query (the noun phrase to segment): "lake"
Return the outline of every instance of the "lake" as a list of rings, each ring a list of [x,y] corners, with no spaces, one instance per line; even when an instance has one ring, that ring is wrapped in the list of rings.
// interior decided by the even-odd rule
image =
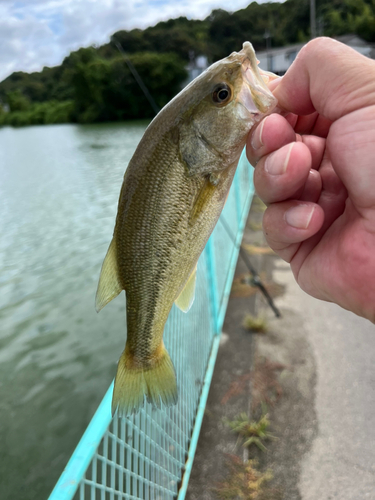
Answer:
[[[0,498],[30,500],[47,498],[115,374],[117,361],[125,344],[125,302],[123,293],[97,315],[93,307],[100,268],[112,235],[122,178],[129,161],[146,127],[146,121],[116,124],[35,126],[16,129],[0,128],[0,477]]]

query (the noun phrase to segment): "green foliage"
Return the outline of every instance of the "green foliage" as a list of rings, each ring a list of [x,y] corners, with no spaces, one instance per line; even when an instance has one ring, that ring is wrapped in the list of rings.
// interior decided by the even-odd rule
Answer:
[[[128,54],[139,52],[143,52],[174,53],[184,60],[188,62],[190,53],[203,54],[207,54],[206,45],[208,33],[209,22],[197,20],[188,20],[185,16],[163,22],[160,22],[155,26],[147,28],[143,31],[139,29],[134,29],[130,31],[120,31],[115,33],[111,38],[117,41]]]
[[[44,112],[44,124],[70,123],[73,119],[74,113],[74,103],[71,99],[70,100],[60,102],[56,101],[52,101],[45,103],[47,106]]]
[[[317,8],[317,14],[321,21],[324,27],[324,34],[328,36],[337,36],[351,33],[355,33],[367,41],[371,42],[375,41],[375,2],[372,0],[326,0]]]
[[[72,98],[72,92],[65,78],[65,67],[63,62],[62,66],[50,68],[45,68],[40,72],[36,72],[28,74],[23,72],[15,72],[0,83],[0,100],[6,103],[6,97],[8,93],[18,91],[25,97],[32,102],[43,102],[51,100],[67,100]]]
[[[20,111],[16,111],[8,114],[4,114],[0,115],[0,124],[3,125],[21,126],[29,125],[28,114],[24,112]]]
[[[153,117],[153,111],[150,105],[126,64],[122,56],[118,56],[108,60],[98,57],[86,59],[84,64],[81,59],[69,71],[71,85],[74,90],[75,117],[78,122],[85,123],[96,121],[123,120],[127,119]],[[179,90],[182,82],[187,76],[184,64],[175,54],[161,54],[144,52],[133,54],[129,59],[160,107],[164,106]]]
[[[10,125],[15,127],[29,125],[64,123],[68,123],[73,120],[74,106],[73,101],[65,101],[61,102],[55,101],[46,101],[48,102],[30,104],[27,110],[10,112],[11,113],[0,112],[0,125]]]
[[[135,80],[122,56],[117,52],[116,57],[108,59],[99,56],[96,50],[92,48],[85,48],[72,53],[63,62],[63,84],[70,89],[68,94],[72,99],[66,99],[59,102],[54,99],[43,102],[31,102],[18,90],[6,94],[11,113],[0,118],[0,124],[7,124],[17,126],[32,124],[53,123],[62,123],[73,121],[83,123],[153,117],[153,111],[149,103]],[[180,90],[182,82],[187,76],[184,62],[175,53],[158,53],[142,52],[129,56],[131,62],[161,109]],[[23,80],[23,75],[15,79]],[[22,112],[21,116],[13,112]]]
[[[263,316],[254,316],[250,314],[247,314],[244,318],[243,322],[243,326],[247,329],[253,332],[262,333],[263,333],[267,332],[268,326],[266,318]]]
[[[8,92],[6,95],[6,102],[8,105],[11,112],[25,111],[29,108],[30,104],[28,99],[22,94],[20,90],[16,90],[12,92]]]
[[[185,17],[164,21],[143,30],[118,31],[111,38],[110,42],[98,48],[81,48],[65,58],[61,65],[33,73],[15,72],[0,83],[0,103],[9,105],[10,113],[0,112],[0,124],[21,125],[39,123],[89,122],[153,117],[153,111],[116,45],[120,44],[159,106],[163,106],[179,91],[186,76],[185,65],[193,57],[204,53],[211,62],[226,56],[234,50],[239,50],[245,40],[250,40],[258,51],[266,48],[265,32],[269,33],[272,47],[305,42],[310,38],[310,0],[287,0],[283,3],[271,2],[259,4],[254,1],[245,8],[232,13],[217,8],[204,20],[190,20]],[[375,42],[375,0],[316,0],[318,34],[332,36],[354,33],[371,42]]]
[[[230,427],[235,433],[237,433],[244,438],[243,446],[249,447],[254,444],[262,451],[267,450],[263,442],[268,439],[276,439],[268,430],[270,423],[267,413],[265,414],[257,421],[251,421],[246,413],[241,413],[237,418],[232,421],[228,420],[225,421],[226,425]]]
[[[305,0],[288,0],[284,3],[269,3],[259,4],[255,2],[250,3],[245,9],[232,13],[219,9],[212,12],[209,18],[210,22],[209,33],[209,53],[214,60],[224,57],[234,50],[238,50],[244,41],[249,39],[254,46],[255,50],[264,50],[266,46],[265,32],[268,31],[271,37],[272,46],[280,46],[301,41],[301,33],[303,33],[303,38],[307,41],[309,37],[309,2]]]

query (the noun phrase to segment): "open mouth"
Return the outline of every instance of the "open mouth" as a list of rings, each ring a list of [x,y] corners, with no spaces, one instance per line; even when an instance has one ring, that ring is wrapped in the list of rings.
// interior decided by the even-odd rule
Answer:
[[[243,84],[239,95],[239,99],[249,112],[254,113],[266,113],[272,110],[277,105],[277,101],[265,84],[260,75],[257,67],[254,69],[252,65],[252,61],[247,58],[242,62],[242,70]]]
[[[277,105],[277,100],[268,89],[264,83],[259,81],[260,75],[257,77],[252,68],[250,59],[246,58],[242,64],[242,74],[243,80],[241,89],[237,97],[237,101],[240,106],[239,110],[242,119],[247,120],[258,121],[262,115],[269,113]]]

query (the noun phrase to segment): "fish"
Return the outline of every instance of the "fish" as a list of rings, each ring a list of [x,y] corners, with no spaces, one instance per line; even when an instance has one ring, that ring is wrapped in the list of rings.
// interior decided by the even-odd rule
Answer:
[[[146,400],[157,408],[176,404],[178,397],[177,383],[174,366],[163,342],[164,327],[173,304],[186,313],[194,301],[197,262],[217,222],[226,200],[246,138],[252,127],[275,108],[277,101],[268,88],[259,70],[254,50],[250,42],[245,42],[242,49],[213,64],[187,86],[162,109],[147,128],[125,172],[120,194],[113,237],[102,266],[96,297],[96,308],[98,312],[124,289],[126,296],[127,337],[124,351],[119,359],[112,400],[112,412],[125,416],[138,412]]]

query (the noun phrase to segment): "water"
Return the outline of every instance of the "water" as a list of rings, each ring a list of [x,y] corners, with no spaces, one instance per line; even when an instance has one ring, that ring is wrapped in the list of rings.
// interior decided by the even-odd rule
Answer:
[[[100,267],[112,235],[120,187],[125,169],[146,127],[147,123],[132,123],[88,126],[66,125],[0,129],[0,499],[42,500],[48,496],[115,374],[117,360],[124,346],[125,307],[123,294],[97,315],[94,309],[94,300]]]

